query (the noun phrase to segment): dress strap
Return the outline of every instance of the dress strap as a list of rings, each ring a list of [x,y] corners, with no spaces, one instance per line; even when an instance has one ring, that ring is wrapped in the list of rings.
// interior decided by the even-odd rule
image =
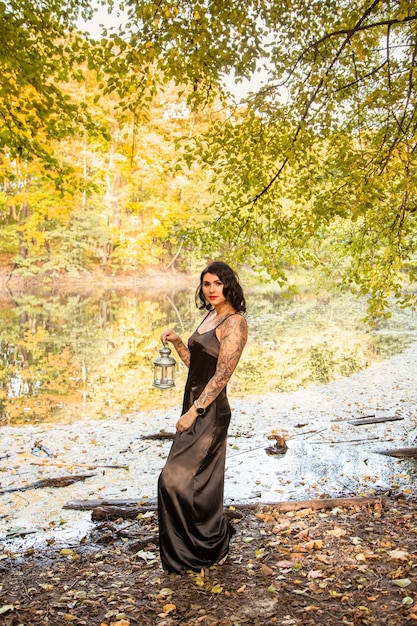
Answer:
[[[211,312],[212,314],[213,309],[212,309],[208,311],[204,317],[200,322],[199,325],[198,325],[196,330],[198,330],[210,314]]]
[[[235,312],[230,314],[229,314],[224,317],[214,328],[214,330],[218,328],[220,326],[230,317],[237,314],[241,314],[239,312]]]

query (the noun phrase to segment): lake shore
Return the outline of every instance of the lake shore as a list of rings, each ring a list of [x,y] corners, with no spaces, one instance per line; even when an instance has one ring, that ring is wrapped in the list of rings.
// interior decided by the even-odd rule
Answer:
[[[378,450],[413,445],[417,431],[417,341],[403,352],[349,377],[291,392],[242,398],[230,397],[233,414],[229,437],[225,498],[230,503],[239,501],[266,502],[340,495],[357,495],[388,491],[405,495],[416,490],[415,463],[377,454]],[[91,523],[90,513],[62,509],[66,502],[77,499],[134,498],[140,501],[154,500],[156,496],[156,480],[170,447],[170,440],[151,440],[146,436],[163,431],[173,433],[179,407],[170,410],[132,413],[128,418],[54,424],[2,427],[0,449],[2,489],[22,487],[22,491],[0,495],[0,538],[8,537],[12,528],[35,533],[38,538],[74,536],[85,533]],[[25,489],[40,478],[90,474],[89,478],[61,488]],[[285,434],[289,449],[284,456],[267,455],[265,449],[273,443],[269,438],[274,431]],[[400,418],[398,420],[359,426],[352,425],[349,421],[369,415]]]
[[[98,288],[106,290],[135,290],[139,288],[154,291],[165,290],[170,287],[179,288],[184,288],[189,286],[194,277],[185,272],[179,272],[171,268],[165,270],[155,266],[148,266],[136,272],[120,272],[114,274],[99,270],[89,272],[85,270],[73,274],[63,273],[56,276],[42,274],[28,278],[13,273],[10,268],[0,267],[0,297],[7,297],[12,293],[51,291],[58,291],[63,294],[76,293],[87,293]]]

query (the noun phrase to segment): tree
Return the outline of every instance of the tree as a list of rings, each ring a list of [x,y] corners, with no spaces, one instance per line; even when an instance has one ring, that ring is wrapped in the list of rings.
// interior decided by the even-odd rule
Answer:
[[[225,95],[224,76],[232,72],[238,82],[260,69],[265,76],[264,86],[240,105],[215,118],[211,135],[196,139],[194,155],[216,172],[223,199],[213,226],[219,250],[235,259],[261,265],[274,277],[285,281],[284,262],[315,263],[328,269],[330,259],[342,284],[370,295],[370,314],[381,315],[392,293],[405,303],[402,280],[406,274],[413,281],[416,252],[416,130],[417,14],[412,0],[323,0],[241,1],[163,0],[159,2],[127,0],[128,25],[119,36],[129,40],[142,69],[152,67],[151,79],[157,75],[187,86],[188,105],[200,107]]]
[[[45,143],[50,154],[60,163],[66,162],[72,177],[66,176],[65,185],[59,190],[49,171],[45,174],[45,161],[34,156],[30,160],[4,155],[0,167],[0,246],[13,264],[11,270],[25,277],[53,277],[63,273],[76,274],[81,271],[100,268],[107,272],[126,271],[134,272],[145,265],[173,266],[176,261],[179,269],[189,267],[192,254],[174,234],[186,225],[190,226],[202,221],[201,207],[211,204],[200,190],[201,173],[197,167],[184,173],[176,170],[175,140],[190,126],[189,112],[178,105],[176,91],[168,86],[160,98],[155,96],[140,120],[130,111],[122,111],[114,94],[103,95],[98,85],[95,71],[86,71],[81,97],[93,119],[107,130],[106,136],[93,136],[84,128],[74,137]],[[78,85],[74,82],[65,86],[63,93],[74,94]]]
[[[182,90],[188,106],[211,123],[207,133],[187,134],[183,150],[186,163],[199,161],[209,171],[210,193],[221,199],[212,210],[207,227],[194,232],[194,240],[202,243],[203,252],[262,267],[275,279],[286,281],[286,264],[316,265],[335,275],[340,284],[370,295],[370,314],[382,315],[392,294],[405,304],[414,301],[404,290],[404,278],[414,281],[416,253],[416,101],[417,15],[412,0],[283,0],[279,2],[263,0],[159,0],[127,0],[120,9],[125,17],[119,29],[105,29],[97,43],[75,31],[78,12],[90,18],[88,2],[76,0],[64,4],[59,0],[49,0],[41,6],[34,0],[16,0],[1,6],[3,55],[0,61],[3,79],[0,91],[0,147],[26,160],[36,154],[56,165],[46,142],[96,126],[84,101],[71,97],[62,87],[65,82],[84,79],[83,65],[97,72],[102,92],[119,98],[120,111],[139,124],[159,90],[174,81]],[[234,102],[226,86],[226,77],[233,75],[238,84],[260,70],[264,78],[263,87],[241,102]],[[193,240],[189,227],[178,235]],[[114,11],[113,0],[102,0],[103,5]]]
[[[50,167],[56,168],[59,164],[47,147],[51,139],[59,140],[66,136],[79,132],[80,127],[87,127],[92,130],[97,128],[82,101],[77,102],[61,87],[70,81],[82,82],[85,77],[79,66],[88,61],[91,45],[77,30],[77,20],[80,13],[87,18],[93,14],[88,0],[50,0],[40,3],[35,0],[13,0],[0,5],[0,39],[2,52],[0,58],[1,83],[0,88],[0,149],[12,158],[31,159],[38,155]]]

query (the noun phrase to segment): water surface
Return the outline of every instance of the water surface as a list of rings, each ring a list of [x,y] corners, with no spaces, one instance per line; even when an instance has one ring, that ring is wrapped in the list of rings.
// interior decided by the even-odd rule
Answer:
[[[125,416],[134,411],[176,406],[180,403],[186,375],[186,368],[179,362],[176,368],[176,387],[163,392],[152,387],[154,359],[158,356],[161,330],[170,326],[186,340],[203,315],[195,306],[194,287],[183,290],[172,288],[157,292],[142,289],[116,290],[92,289],[87,293],[60,294],[55,292],[4,296],[0,301],[0,425],[58,422]],[[416,337],[417,321],[410,311],[396,310],[392,319],[381,323],[371,332],[362,320],[366,312],[366,303],[348,294],[315,294],[306,290],[297,298],[270,285],[247,288],[249,341],[237,370],[229,386],[229,393],[239,396],[290,391],[348,376],[380,360],[403,350]]]

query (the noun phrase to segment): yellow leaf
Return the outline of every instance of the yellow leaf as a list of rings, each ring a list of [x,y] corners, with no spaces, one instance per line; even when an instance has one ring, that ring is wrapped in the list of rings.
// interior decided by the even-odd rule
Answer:
[[[393,581],[396,585],[402,588],[404,588],[410,585],[411,584],[411,580],[407,578],[403,579],[397,579]]]
[[[0,615],[5,613],[9,611],[13,611],[15,607],[15,605],[13,604],[8,604],[6,605],[2,605],[4,606],[0,607]]]
[[[172,603],[167,603],[163,608],[165,614],[167,614],[176,610],[176,605]]]
[[[71,549],[69,548],[64,549],[66,548],[60,550],[60,554],[63,556],[70,556],[74,554],[74,551]]]
[[[275,520],[274,516],[273,516],[269,514],[260,513],[256,514],[256,517],[261,520],[267,522],[274,522]]]
[[[214,585],[212,589],[211,590],[212,593],[214,593],[218,594],[222,593],[223,589],[223,587],[218,583],[219,584]]]

